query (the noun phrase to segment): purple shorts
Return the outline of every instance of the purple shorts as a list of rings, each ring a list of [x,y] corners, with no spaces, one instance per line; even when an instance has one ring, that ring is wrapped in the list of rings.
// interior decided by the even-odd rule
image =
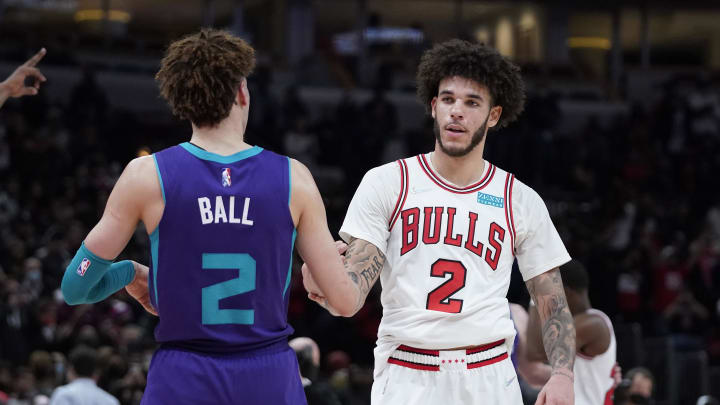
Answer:
[[[156,351],[151,362],[146,386],[141,405],[172,404],[209,404],[254,404],[307,405],[306,399],[300,378],[296,355],[286,342],[246,353],[222,355],[201,353],[172,348],[161,348]]]

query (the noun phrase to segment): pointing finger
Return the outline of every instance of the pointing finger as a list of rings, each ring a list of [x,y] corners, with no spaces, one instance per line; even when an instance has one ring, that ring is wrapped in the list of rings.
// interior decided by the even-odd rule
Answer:
[[[23,64],[23,66],[33,67],[44,57],[46,53],[46,50],[43,46],[36,54]]]

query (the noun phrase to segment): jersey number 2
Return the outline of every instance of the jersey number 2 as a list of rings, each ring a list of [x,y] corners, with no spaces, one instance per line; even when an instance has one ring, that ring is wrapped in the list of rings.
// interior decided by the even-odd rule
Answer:
[[[202,258],[202,270],[221,269],[238,269],[238,277],[202,288],[202,323],[206,325],[233,324],[241,324],[250,325],[254,323],[254,309],[219,309],[219,300],[252,291],[256,289],[256,261],[248,254],[235,254],[203,253]]]
[[[462,262],[443,259],[438,259],[431,267],[431,276],[445,278],[449,273],[451,277],[446,281],[428,294],[426,309],[451,313],[460,313],[463,305],[463,300],[450,298],[454,294],[465,286],[466,276],[467,271]]]

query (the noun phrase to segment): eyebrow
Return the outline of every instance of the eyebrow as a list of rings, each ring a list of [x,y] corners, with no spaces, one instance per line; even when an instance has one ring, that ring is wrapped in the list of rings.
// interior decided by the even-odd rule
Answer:
[[[479,100],[484,101],[483,97],[477,94],[473,93],[470,93],[465,96],[468,98],[476,99]],[[443,95],[454,95],[454,93],[452,91],[448,90],[443,90],[438,94]]]

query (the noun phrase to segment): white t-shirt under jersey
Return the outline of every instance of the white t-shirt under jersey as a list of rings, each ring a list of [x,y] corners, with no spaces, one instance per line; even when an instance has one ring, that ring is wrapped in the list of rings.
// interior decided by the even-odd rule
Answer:
[[[381,275],[383,315],[378,333],[375,370],[376,376],[385,366],[389,355],[399,344],[428,349],[442,349],[487,343],[503,339],[511,346],[515,332],[506,297],[510,282],[511,268],[516,257],[524,281],[568,262],[570,258],[550,218],[544,202],[536,192],[510,174],[486,161],[484,171],[479,181],[465,187],[459,187],[442,178],[432,167],[430,154],[412,157],[371,169],[364,177],[353,198],[340,231],[341,237],[347,241],[352,237],[369,241],[387,256]]]

